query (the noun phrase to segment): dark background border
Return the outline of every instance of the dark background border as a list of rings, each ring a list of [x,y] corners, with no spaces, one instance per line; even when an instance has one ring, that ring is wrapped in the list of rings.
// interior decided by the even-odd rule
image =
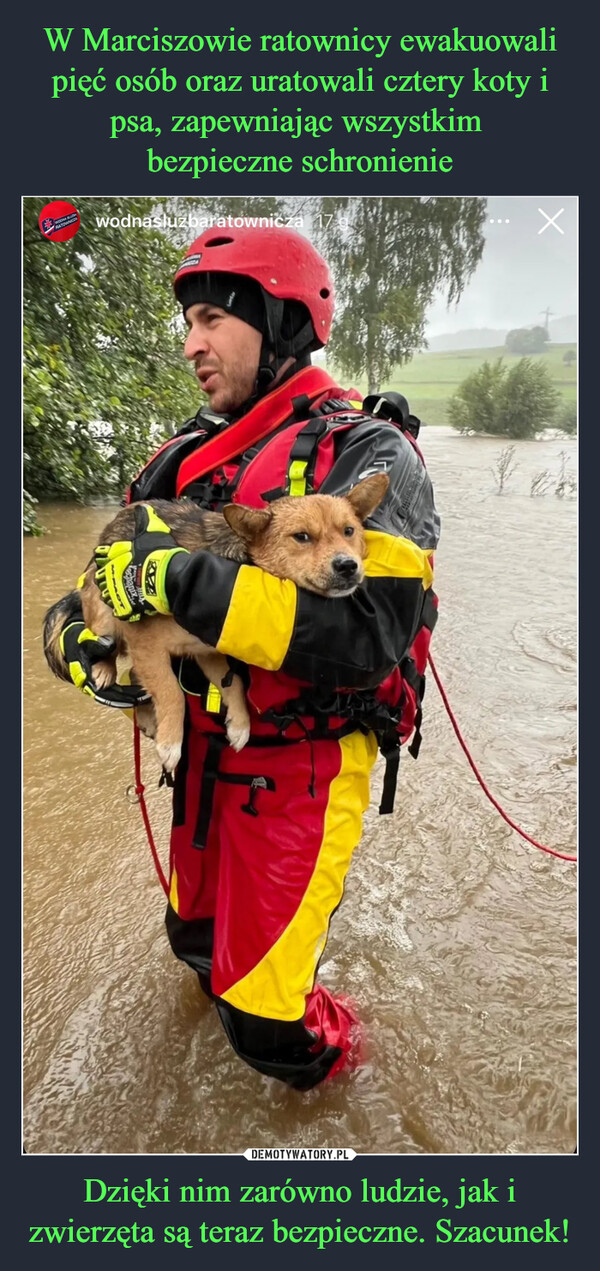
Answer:
[[[21,720],[13,663],[15,638],[8,621],[11,601],[20,582],[16,536],[20,529],[20,318],[20,195],[43,193],[56,197],[92,194],[196,194],[200,192],[248,194],[451,194],[580,195],[580,415],[584,430],[580,479],[580,663],[585,691],[581,708],[582,733],[580,824],[584,847],[598,839],[588,792],[593,749],[591,713],[597,690],[588,657],[594,585],[590,486],[595,469],[598,400],[585,369],[593,364],[592,338],[597,340],[595,159],[597,136],[591,89],[597,78],[593,13],[582,5],[489,8],[479,5],[392,7],[346,5],[338,17],[316,5],[278,13],[270,6],[251,12],[235,3],[226,8],[170,10],[150,2],[144,7],[104,5],[97,13],[66,5],[51,12],[14,11],[5,48],[4,171],[9,174],[4,201],[4,262],[8,266],[7,331],[8,406],[4,434],[7,465],[16,473],[4,489],[12,549],[4,559],[4,682],[11,720],[4,757],[6,876],[4,936],[5,1035],[9,1064],[5,1065],[4,1103],[7,1108],[3,1153],[7,1170],[5,1236],[16,1234],[19,1251],[27,1244],[29,1223],[168,1223],[269,1223],[275,1215],[286,1224],[329,1223],[339,1215],[345,1223],[424,1223],[417,1207],[318,1206],[268,1205],[262,1207],[213,1206],[188,1217],[163,1205],[142,1211],[122,1204],[110,1218],[83,1205],[83,1177],[95,1175],[117,1182],[127,1175],[132,1185],[149,1176],[179,1181],[282,1183],[290,1176],[297,1182],[356,1183],[362,1176],[389,1184],[397,1177],[452,1188],[463,1175],[468,1182],[516,1180],[517,1204],[470,1213],[471,1222],[525,1224],[569,1218],[569,1243],[562,1246],[563,1262],[593,1243],[592,1191],[596,1175],[596,1100],[591,1067],[595,1057],[590,996],[597,991],[591,933],[595,919],[594,866],[588,863],[580,888],[580,1154],[572,1157],[358,1157],[352,1165],[257,1165],[236,1157],[29,1157],[21,1155],[20,1073],[21,1002],[20,979],[20,809],[12,720]],[[74,95],[50,102],[47,81],[59,68],[42,32],[45,25],[111,27],[117,31],[222,31],[232,24],[244,31],[346,32],[357,24],[362,32],[442,32],[456,25],[467,31],[534,31],[541,25],[556,25],[559,50],[548,62],[550,93],[513,103],[502,97],[481,99],[485,128],[480,135],[453,135],[454,172],[445,176],[285,176],[253,178],[248,191],[243,177],[221,176],[198,183],[183,176],[151,177],[142,170],[143,143],[108,142],[103,121],[112,112],[108,93],[84,104]],[[41,1265],[103,1265],[122,1254],[96,1246],[31,1247]],[[411,1263],[438,1256],[446,1265],[463,1263],[464,1249],[429,1244],[411,1247]],[[127,1249],[128,1264],[165,1263],[166,1248],[160,1244]],[[326,1256],[341,1265],[364,1259],[364,1245],[333,1245]],[[425,109],[425,102],[403,98],[402,107],[371,94],[370,113]],[[547,1245],[505,1248],[504,1259],[545,1259]],[[278,1247],[266,1243],[257,1250],[242,1246],[244,1262],[278,1258]],[[292,56],[278,59],[274,71],[324,69]],[[300,1265],[316,1247],[285,1245],[282,1257]],[[360,153],[387,152],[375,135],[361,138]],[[448,58],[428,58],[428,73],[454,71]],[[381,1248],[368,1258],[396,1262],[409,1252],[403,1247],[387,1254]],[[234,109],[257,112],[256,100],[239,93]],[[352,58],[345,55],[325,68],[333,73],[349,71]],[[327,112],[333,101],[310,97],[315,113]],[[210,1257],[209,1248],[195,1245],[186,1260]],[[233,108],[223,95],[215,104],[228,114]],[[265,151],[276,148],[277,136],[265,135]],[[296,106],[291,97],[260,105]],[[487,1246],[483,1257],[501,1257],[498,1246]],[[253,55],[244,55],[243,69],[250,70]]]

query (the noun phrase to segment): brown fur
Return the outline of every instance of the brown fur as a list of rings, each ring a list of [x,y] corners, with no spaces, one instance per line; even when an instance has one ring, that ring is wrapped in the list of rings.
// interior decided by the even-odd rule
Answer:
[[[363,580],[366,549],[362,524],[380,503],[389,484],[386,474],[376,474],[358,483],[345,497],[318,495],[280,498],[264,511],[230,503],[222,514],[201,511],[191,501],[151,501],[151,506],[170,528],[177,545],[192,551],[204,549],[237,561],[254,563],[279,578],[292,580],[299,586],[325,596],[349,595]],[[171,667],[172,656],[195,657],[209,680],[219,686],[227,709],[226,727],[229,741],[238,751],[246,744],[249,734],[249,720],[241,679],[234,674],[231,685],[222,683],[229,670],[226,658],[180,627],[172,617],[148,617],[134,623],[119,621],[103,601],[95,581],[95,565],[89,565],[80,594],[86,625],[98,635],[111,635],[117,642],[117,653],[129,654],[136,680],[152,694],[156,717],[155,743],[164,768],[173,772],[180,758],[184,719],[184,697]],[[134,504],[118,513],[104,531],[100,540],[104,545],[134,537]],[[93,677],[98,687],[105,687],[116,679],[116,655],[112,660],[94,665]],[[140,726],[149,732],[147,707],[138,711]],[[340,561],[356,561],[356,572],[349,577]],[[299,542],[294,535],[309,535],[309,542]]]

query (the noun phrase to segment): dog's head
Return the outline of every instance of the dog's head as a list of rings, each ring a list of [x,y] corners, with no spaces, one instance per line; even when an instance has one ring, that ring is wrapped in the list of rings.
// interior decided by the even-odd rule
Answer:
[[[313,495],[298,497],[283,497],[274,501],[268,509],[255,509],[233,504],[225,506],[224,515],[231,529],[243,539],[253,562],[277,577],[291,580],[301,587],[325,596],[338,597],[350,595],[363,580],[366,549],[363,524],[380,503],[389,485],[389,478],[381,472],[361,480],[346,496]]]

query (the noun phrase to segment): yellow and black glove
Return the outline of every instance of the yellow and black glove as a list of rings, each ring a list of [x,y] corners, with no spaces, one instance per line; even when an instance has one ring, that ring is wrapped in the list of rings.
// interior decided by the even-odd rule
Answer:
[[[109,636],[96,636],[85,624],[83,620],[74,620],[66,625],[60,634],[59,643],[70,679],[83,693],[94,698],[99,704],[119,709],[130,709],[152,701],[150,695],[145,689],[136,686],[115,684],[101,689],[94,683],[93,670],[94,663],[110,659],[115,652],[115,641]]]
[[[96,572],[95,577],[104,601],[120,620],[135,621],[146,615],[169,614],[170,609],[165,590],[166,569],[173,557],[186,549],[178,547],[167,526],[158,516],[152,507],[141,504],[135,508],[135,534],[132,540],[116,542],[110,545],[100,545],[95,549]]]

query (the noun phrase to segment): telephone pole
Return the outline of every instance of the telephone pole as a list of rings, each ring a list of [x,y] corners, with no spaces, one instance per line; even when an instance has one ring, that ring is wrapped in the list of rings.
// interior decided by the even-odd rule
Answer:
[[[545,323],[545,327],[546,333],[549,339],[549,317],[554,316],[553,312],[548,308],[544,311],[539,311],[545,315],[546,320]]]

